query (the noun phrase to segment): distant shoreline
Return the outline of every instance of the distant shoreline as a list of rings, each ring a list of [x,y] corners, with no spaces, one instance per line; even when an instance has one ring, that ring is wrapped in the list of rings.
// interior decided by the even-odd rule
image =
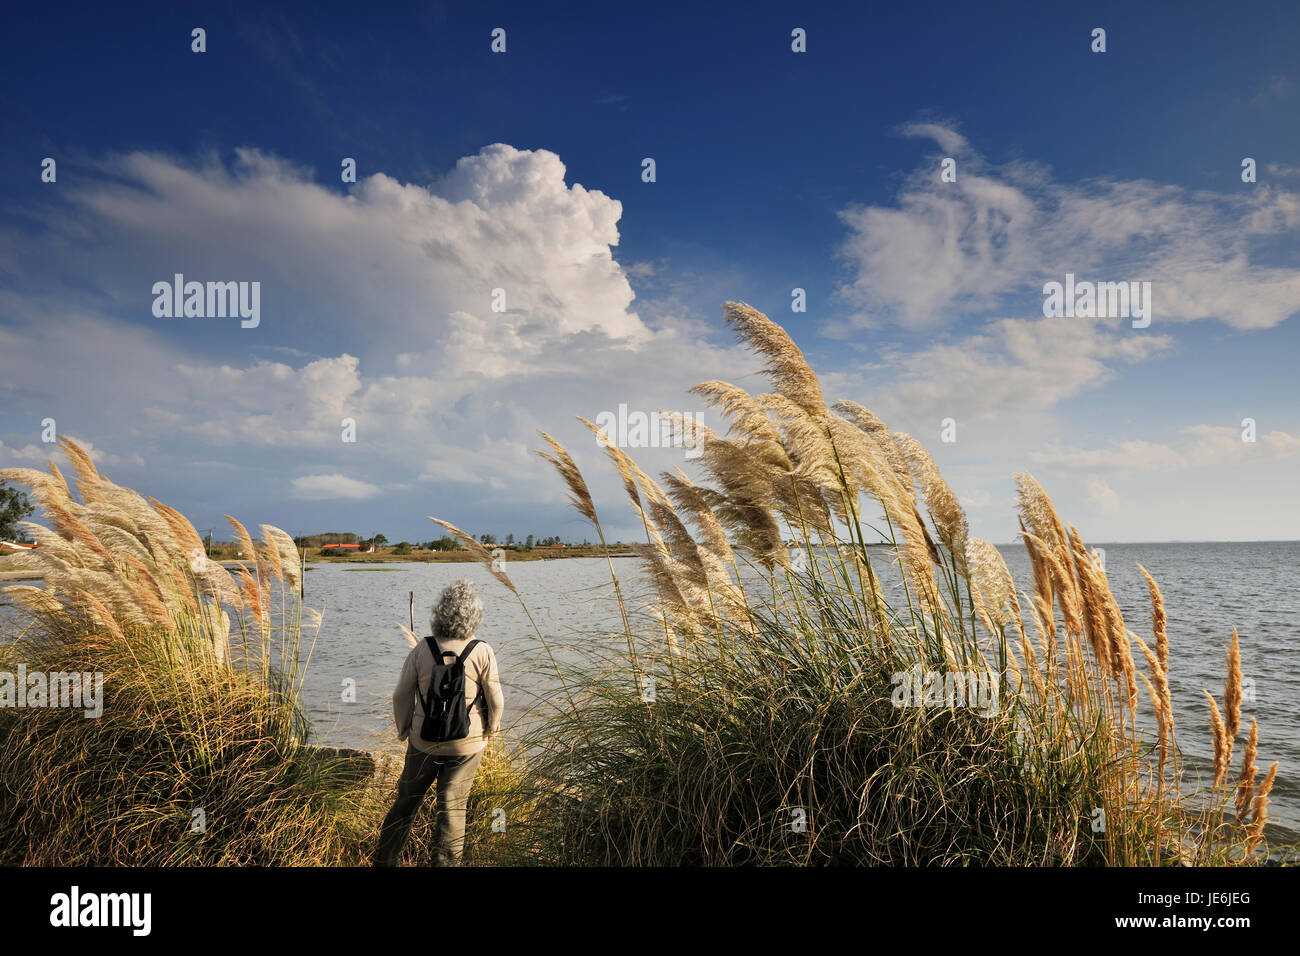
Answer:
[[[482,561],[482,557],[466,549],[443,551],[412,550],[406,554],[395,554],[389,549],[372,553],[361,552],[331,556],[321,556],[321,549],[311,548],[306,551],[305,560],[314,563],[429,563],[456,562],[473,563]],[[619,546],[579,545],[560,547],[534,547],[530,550],[518,550],[506,545],[483,545],[490,554],[500,548],[508,562],[581,558],[635,557],[636,553],[631,546]],[[234,565],[239,561],[223,561],[222,563]]]
[[[469,550],[439,551],[412,550],[409,554],[396,554],[389,550],[372,553],[360,553],[332,556],[322,556],[319,549],[306,549],[305,562],[312,564],[335,564],[474,563],[481,562],[482,558]],[[611,546],[607,549],[600,546],[575,545],[560,548],[542,547],[517,551],[508,546],[501,546],[508,562],[573,559],[578,558],[632,558],[637,556],[631,546]],[[0,560],[0,584],[43,579],[41,571],[25,569],[17,570],[4,570],[6,561]],[[237,568],[246,563],[244,559],[213,556],[213,561],[229,569]],[[485,545],[490,554],[498,546]]]
[[[409,554],[397,555],[390,549],[374,553],[359,553],[335,556],[322,556],[318,547],[306,551],[306,561],[315,564],[332,564],[473,563],[482,561],[481,557],[466,549],[447,551],[412,550]],[[508,556],[505,560],[509,562],[582,558],[630,558],[638,556],[631,546],[572,545],[558,548],[548,547],[535,547],[530,550],[519,550],[503,545],[484,545],[490,553],[499,546]],[[1098,546],[1132,546],[1226,544],[1277,544],[1300,543],[1289,539],[1271,539],[1256,541],[1170,541],[1148,542],[1100,542]],[[0,556],[0,585],[42,579],[43,575],[38,571],[23,569],[6,569],[7,561]],[[213,560],[227,568],[235,568],[244,563],[243,559],[213,556]],[[994,545],[999,548],[1024,547],[1021,541]],[[868,543],[869,548],[890,547],[888,542]]]

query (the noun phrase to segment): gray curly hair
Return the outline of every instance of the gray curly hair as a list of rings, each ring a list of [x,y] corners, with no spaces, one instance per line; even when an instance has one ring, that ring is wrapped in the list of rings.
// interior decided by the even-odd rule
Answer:
[[[476,595],[473,582],[467,579],[459,579],[446,587],[431,610],[430,625],[434,637],[446,640],[471,639],[482,620],[483,605]]]

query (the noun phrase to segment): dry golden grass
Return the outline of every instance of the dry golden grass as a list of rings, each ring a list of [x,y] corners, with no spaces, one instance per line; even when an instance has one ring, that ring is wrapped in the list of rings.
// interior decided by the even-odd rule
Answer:
[[[991,739],[984,772],[1000,780],[1000,761],[1013,760],[1033,800],[1081,787],[1104,809],[1108,827],[1099,837],[1066,818],[1041,846],[1009,859],[1067,862],[1212,863],[1248,861],[1262,840],[1265,808],[1276,768],[1256,787],[1257,728],[1253,725],[1238,783],[1224,782],[1242,707],[1240,653],[1234,631],[1223,708],[1210,696],[1215,758],[1213,786],[1198,798],[1185,792],[1169,687],[1170,653],[1163,596],[1143,568],[1152,603],[1152,646],[1128,629],[1100,562],[1031,474],[1016,475],[1021,526],[1033,570],[1032,592],[1023,604],[1002,558],[988,542],[969,538],[966,515],[927,451],[912,437],[894,433],[865,407],[849,401],[827,407],[817,377],[785,330],[748,305],[727,302],[724,316],[743,342],[764,358],[773,393],[753,395],[725,381],[705,382],[693,390],[728,419],[727,435],[699,428],[701,479],[664,474],[667,493],[623,451],[602,440],[647,535],[643,551],[658,598],[650,609],[668,637],[657,650],[642,649],[641,666],[662,668],[692,727],[704,734],[708,711],[690,709],[719,694],[743,714],[717,717],[731,730],[748,716],[750,668],[776,667],[787,673],[790,641],[803,641],[818,662],[812,696],[842,694],[834,673],[887,672],[911,663],[981,672],[1005,686],[1014,720],[996,726],[1013,737]],[[665,734],[669,713],[650,708],[644,725],[631,702],[588,721],[576,707],[567,719],[601,739],[636,734],[621,743],[675,782],[718,778],[720,788],[740,786],[718,757],[680,756],[689,771],[659,765],[657,754],[671,749],[665,740],[649,745],[644,735]],[[719,820],[693,815],[676,830],[663,821],[623,820],[613,829],[606,809],[601,840],[634,840],[636,844],[589,844],[596,858],[664,862],[667,855],[735,858],[736,848],[702,849],[691,842],[718,830]],[[878,513],[903,585],[902,605],[888,606],[863,529]],[[974,849],[985,837],[947,833],[953,858],[1007,859],[1005,845],[1031,836],[993,825],[995,848]],[[543,435],[580,512],[601,530],[586,482],[565,448]],[[857,805],[857,820],[836,820],[860,841],[871,812],[860,780],[847,773],[831,787],[855,788],[830,815]],[[1139,686],[1147,688],[1158,740],[1149,743],[1139,725]],[[639,771],[613,789],[631,804],[650,797],[633,785]],[[782,746],[756,733],[741,759],[761,760],[763,748]],[[786,536],[807,553],[807,569],[795,573],[786,550]],[[584,769],[562,760],[552,769],[582,780]],[[596,681],[598,697],[617,698],[618,690]],[[865,724],[873,696],[866,692],[858,704]],[[892,854],[873,843],[865,858],[882,859]],[[656,840],[677,849],[658,854],[646,848]],[[1132,646],[1136,640],[1147,670],[1139,673]],[[811,786],[798,772],[786,786]],[[965,838],[971,855],[954,849]],[[708,792],[706,804],[727,800]],[[1230,796],[1237,813],[1224,815]]]
[[[1019,519],[1033,574],[1023,601],[997,549],[969,534],[960,503],[923,447],[853,402],[826,405],[817,377],[784,329],[748,305],[727,303],[726,320],[765,362],[773,392],[755,395],[721,381],[695,390],[730,419],[726,436],[699,427],[700,475],[648,476],[621,448],[603,443],[647,536],[643,548],[661,634],[639,634],[610,561],[627,646],[626,673],[661,680],[659,704],[629,694],[623,673],[566,673],[534,624],[562,686],[545,754],[512,789],[535,813],[528,843],[571,863],[785,862],[1217,864],[1250,862],[1260,855],[1277,763],[1258,781],[1259,728],[1252,719],[1240,772],[1230,780],[1230,763],[1242,716],[1242,653],[1233,630],[1222,705],[1208,691],[1214,758],[1211,786],[1189,793],[1174,729],[1165,606],[1156,581],[1142,568],[1152,602],[1152,644],[1129,632],[1100,562],[1030,474],[1017,475]],[[137,677],[122,724],[103,723],[103,743],[148,735],[141,766],[118,765],[123,791],[140,799],[139,774],[170,774],[196,788],[224,786],[222,807],[263,806],[270,824],[245,826],[218,862],[351,860],[375,822],[346,785],[293,756],[308,731],[297,704],[301,618],[299,555],[285,532],[264,524],[260,543],[230,517],[247,561],[233,574],[205,559],[196,529],[175,510],[108,481],[79,446],[65,439],[80,502],[58,468],[0,470],[0,479],[28,486],[49,523],[26,526],[42,546],[20,560],[44,575],[44,587],[8,587],[13,600],[53,623],[43,641],[53,657],[100,654]],[[890,705],[889,677],[914,666],[976,675],[1002,689],[1000,710],[982,717],[947,706],[900,713]],[[18,778],[48,773],[58,800],[80,791],[35,747],[45,730],[9,721],[2,769]],[[109,843],[134,840],[161,863],[207,856],[192,842],[159,842],[129,807],[113,804]],[[590,488],[567,449],[542,434],[576,509],[604,536]],[[886,593],[867,531],[890,540],[902,596]],[[808,810],[809,838],[792,842],[770,821],[793,805]],[[454,525],[439,520],[517,597],[518,591],[489,551]],[[1141,727],[1139,685],[1146,688],[1159,738],[1150,742]],[[33,816],[18,814],[21,838],[39,838]],[[288,793],[303,795],[303,813],[280,813]],[[179,813],[187,793],[170,795],[166,813]],[[74,839],[76,828],[58,824],[58,841]],[[788,537],[805,559],[791,562]],[[1088,826],[1102,810],[1105,830]],[[1147,670],[1136,668],[1134,640]]]

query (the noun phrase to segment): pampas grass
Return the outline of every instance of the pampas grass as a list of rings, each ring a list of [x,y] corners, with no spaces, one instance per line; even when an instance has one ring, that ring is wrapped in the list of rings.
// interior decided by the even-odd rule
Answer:
[[[258,543],[235,517],[229,519],[246,558],[233,573],[206,558],[198,532],[178,511],[109,481],[78,444],[63,438],[81,499],[76,500],[59,470],[7,469],[3,479],[27,485],[49,523],[25,526],[43,546],[21,556],[20,563],[43,574],[43,586],[19,585],[4,589],[28,617],[0,642],[0,670],[104,673],[102,716],[90,720],[71,708],[0,708],[0,865],[354,865],[368,863],[397,781],[367,754],[344,755],[316,748],[299,695],[314,641],[303,649],[304,617],[309,634],[319,633],[323,615],[301,603],[301,560],[292,539],[279,528],[262,524]],[[521,791],[513,755],[494,745],[485,756],[469,810],[470,853],[481,862],[520,860],[517,841],[527,839],[527,795]],[[432,814],[426,814],[408,848],[408,861],[428,864],[433,852]],[[513,828],[511,837],[488,830],[495,808],[509,808]],[[400,753],[387,756],[387,767],[400,766]]]
[[[1258,859],[1276,764],[1256,787],[1257,726],[1235,784],[1225,776],[1240,718],[1240,656],[1234,631],[1222,712],[1210,696],[1215,756],[1213,786],[1196,792],[1180,761],[1169,691],[1170,654],[1163,599],[1153,578],[1142,569],[1152,600],[1152,645],[1128,629],[1100,562],[1031,474],[1017,474],[1019,516],[1034,579],[1023,601],[995,547],[973,538],[957,498],[919,441],[890,429],[865,407],[848,401],[827,408],[818,379],[786,331],[749,305],[726,303],[725,320],[763,361],[774,392],[754,395],[723,381],[706,382],[693,389],[729,420],[726,437],[699,426],[699,477],[665,473],[662,487],[594,428],[647,535],[642,553],[656,598],[643,608],[620,607],[626,628],[640,610],[660,621],[668,641],[628,628],[629,658],[566,672],[575,703],[537,730],[529,778],[547,812],[538,821],[560,862],[609,864],[910,863],[1181,865],[1243,863]],[[952,706],[897,707],[898,676],[911,668],[967,675],[1001,691],[993,713]],[[581,514],[599,528],[588,486],[568,451],[546,434],[549,453]],[[902,595],[886,593],[875,565],[884,558],[897,565]],[[631,675],[645,671],[661,681],[652,699],[639,695]],[[1146,740],[1139,688],[1145,688],[1159,739]],[[892,543],[886,556],[869,549],[867,530]],[[789,536],[804,557],[796,568],[785,548]],[[1132,647],[1135,641],[1148,672],[1139,672]]]
[[[636,607],[608,561],[624,640],[593,645],[578,666],[560,668],[544,634],[532,624],[562,689],[513,755],[491,747],[470,805],[466,861],[580,864],[1220,865],[1254,863],[1266,854],[1267,807],[1278,763],[1259,780],[1260,727],[1252,720],[1239,773],[1229,771],[1241,719],[1243,678],[1238,634],[1231,632],[1222,705],[1207,690],[1214,757],[1210,785],[1189,779],[1174,732],[1165,602],[1153,577],[1141,568],[1151,599],[1151,642],[1129,630],[1100,562],[1032,475],[1017,474],[1018,516],[1033,579],[1022,595],[994,546],[972,537],[958,498],[922,445],[851,401],[827,406],[817,377],[784,329],[747,304],[727,303],[726,321],[764,362],[772,391],[755,395],[716,380],[695,389],[729,420],[726,435],[697,427],[698,471],[651,476],[588,421],[646,535],[640,553],[653,598]],[[108,481],[81,447],[64,440],[80,501],[58,468],[0,470],[0,478],[30,487],[48,522],[26,526],[42,546],[16,560],[43,573],[45,586],[5,589],[33,619],[0,653],[0,663],[26,661],[53,670],[105,670],[111,690],[103,720],[52,708],[0,714],[0,863],[361,863],[369,855],[392,785],[365,785],[349,762],[315,752],[300,701],[302,620],[321,622],[301,601],[301,561],[287,534],[263,524],[259,543],[231,516],[246,561],[231,572],[206,560],[197,531],[175,510]],[[545,432],[543,458],[557,470],[575,508],[605,542],[596,499],[570,452]],[[433,518],[469,548],[529,612],[511,578],[488,550],[451,523]],[[900,695],[910,674],[938,676],[978,697],[944,698],[929,681],[913,700]],[[407,860],[427,860],[430,814],[415,830]],[[489,830],[488,812],[508,807],[508,838]],[[205,834],[189,829],[196,807],[215,823]],[[1139,717],[1149,703],[1156,739]]]

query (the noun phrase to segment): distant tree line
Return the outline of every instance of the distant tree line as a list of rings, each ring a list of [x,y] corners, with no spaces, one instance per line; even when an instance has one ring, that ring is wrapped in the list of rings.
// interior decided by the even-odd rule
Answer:
[[[389,540],[381,533],[368,538],[351,533],[323,533],[295,537],[294,541],[301,548],[326,548],[338,544],[357,544],[360,551],[367,551],[370,547],[383,548],[389,546]],[[513,533],[507,534],[502,541],[496,534],[484,533],[478,536],[478,542],[489,547],[503,547],[516,550],[529,550],[535,547],[546,547],[574,544],[562,540],[560,536],[537,537],[531,533],[519,542]],[[402,541],[393,546],[393,554],[407,554],[414,550],[439,551],[462,550],[462,545],[455,538],[445,535],[440,538],[424,542],[414,542]],[[584,539],[582,545],[589,546],[593,543]]]

